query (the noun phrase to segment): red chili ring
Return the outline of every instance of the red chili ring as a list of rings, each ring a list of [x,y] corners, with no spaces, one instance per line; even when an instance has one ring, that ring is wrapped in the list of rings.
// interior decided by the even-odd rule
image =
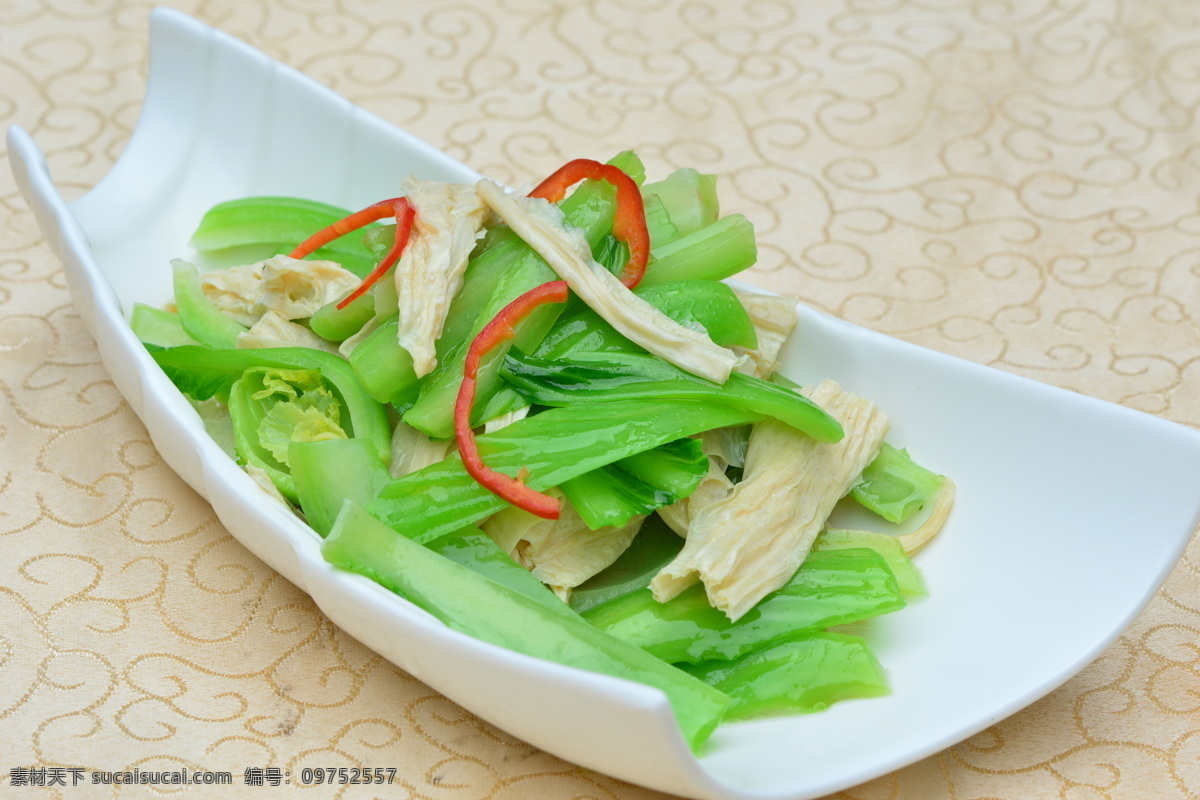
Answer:
[[[469,474],[482,486],[508,502],[542,518],[559,519],[560,505],[556,499],[525,485],[523,481],[493,470],[486,465],[479,454],[476,440],[470,421],[476,388],[477,373],[480,360],[497,345],[515,336],[515,327],[535,309],[549,302],[564,303],[569,295],[566,281],[553,281],[541,285],[523,294],[508,304],[480,331],[469,347],[464,365],[464,377],[455,403],[455,435],[461,458]]]
[[[529,195],[556,203],[561,201],[570,187],[585,179],[604,180],[613,185],[617,193],[617,206],[613,222],[614,237],[628,245],[630,257],[622,272],[621,281],[629,289],[635,288],[642,279],[648,262],[650,245],[642,196],[637,183],[618,167],[588,159],[577,159],[567,163],[537,186]]]
[[[378,220],[394,215],[396,220],[395,240],[388,252],[375,268],[369,273],[352,293],[338,303],[336,307],[340,310],[362,295],[382,277],[401,256],[409,241],[416,211],[406,199],[401,197],[378,202],[346,217],[312,235],[293,250],[289,257],[298,259],[303,258],[319,248],[338,238]]]

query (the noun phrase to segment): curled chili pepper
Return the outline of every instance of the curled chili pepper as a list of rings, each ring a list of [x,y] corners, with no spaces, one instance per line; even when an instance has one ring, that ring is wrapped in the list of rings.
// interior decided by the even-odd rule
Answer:
[[[455,405],[455,433],[459,451],[466,469],[478,483],[506,501],[542,518],[559,519],[560,505],[556,499],[525,485],[523,481],[492,470],[482,462],[470,421],[480,359],[500,343],[514,337],[516,326],[534,310],[545,303],[566,301],[569,290],[565,281],[553,281],[541,285],[518,297],[502,309],[479,333],[471,343],[464,365],[464,376]],[[566,164],[537,186],[529,195],[557,203],[575,183],[587,179],[606,180],[617,189],[617,206],[613,223],[614,236],[629,247],[630,258],[622,272],[621,281],[629,289],[636,287],[643,277],[649,255],[649,240],[642,197],[638,185],[619,168],[587,159],[576,159]]]
[[[350,215],[315,233],[295,248],[290,255],[291,258],[301,259],[328,243],[336,239],[371,223],[395,215],[396,227],[394,243],[382,260],[352,293],[338,303],[336,308],[341,310],[363,294],[380,279],[400,257],[408,243],[416,211],[406,199],[402,197],[381,201]]]
[[[648,263],[650,244],[641,192],[636,183],[618,167],[588,159],[575,159],[557,170],[536,187],[528,196],[545,199],[553,203],[561,201],[570,187],[584,179],[605,180],[616,188],[617,206],[613,221],[613,237],[629,246],[630,257],[622,272],[621,281],[628,288],[633,289],[640,283]]]
[[[566,281],[553,281],[541,285],[520,296],[502,309],[480,332],[471,343],[464,363],[464,376],[455,404],[455,435],[461,458],[469,474],[481,485],[506,501],[542,518],[559,519],[560,505],[557,500],[526,485],[522,481],[491,469],[482,462],[470,421],[476,388],[477,373],[480,360],[497,345],[515,336],[515,327],[535,309],[546,303],[562,303],[567,300],[568,290]]]

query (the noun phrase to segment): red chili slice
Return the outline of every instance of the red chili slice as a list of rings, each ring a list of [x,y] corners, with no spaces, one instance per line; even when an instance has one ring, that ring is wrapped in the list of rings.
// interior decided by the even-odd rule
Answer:
[[[568,288],[565,281],[553,281],[541,285],[518,297],[502,309],[479,333],[471,343],[464,363],[464,377],[456,401],[454,418],[457,445],[466,469],[479,484],[508,502],[542,518],[559,519],[560,505],[556,499],[529,487],[521,480],[493,470],[486,466],[479,454],[476,440],[470,422],[476,387],[477,373],[480,360],[497,345],[515,336],[515,327],[535,309],[546,303],[562,303],[567,300]]]
[[[289,257],[300,259],[336,239],[371,223],[394,215],[396,222],[395,241],[382,260],[352,293],[338,303],[336,307],[340,310],[362,295],[381,278],[400,257],[408,243],[416,211],[405,198],[401,197],[381,201],[348,216],[312,235],[293,250]]]
[[[476,388],[476,377],[480,359],[500,343],[513,337],[516,326],[535,309],[548,302],[565,302],[569,293],[566,281],[554,281],[542,285],[520,296],[505,307],[483,328],[470,345],[464,367],[464,377],[455,405],[455,435],[464,465],[477,482],[506,501],[542,518],[558,520],[561,508],[558,501],[525,485],[523,481],[492,470],[485,465],[480,457],[470,421]],[[566,164],[537,186],[529,196],[542,198],[555,203],[561,201],[571,186],[585,179],[606,180],[617,189],[617,206],[612,227],[615,237],[629,246],[630,258],[621,275],[622,284],[631,289],[637,286],[644,274],[649,255],[649,239],[640,189],[630,177],[617,167],[586,159],[577,159]]]
[[[556,203],[562,200],[571,186],[585,179],[604,180],[613,185],[617,193],[617,206],[613,222],[614,237],[628,245],[630,257],[622,272],[621,280],[624,285],[631,289],[636,287],[642,279],[648,262],[650,245],[642,196],[637,183],[618,167],[588,159],[577,159],[567,163],[537,186],[529,195]]]

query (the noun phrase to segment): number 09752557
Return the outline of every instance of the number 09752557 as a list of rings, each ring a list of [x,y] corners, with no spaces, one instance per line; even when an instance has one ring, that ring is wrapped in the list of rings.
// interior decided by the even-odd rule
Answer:
[[[393,768],[306,768],[300,771],[300,784],[305,785],[334,784],[390,784],[394,783],[397,770]]]

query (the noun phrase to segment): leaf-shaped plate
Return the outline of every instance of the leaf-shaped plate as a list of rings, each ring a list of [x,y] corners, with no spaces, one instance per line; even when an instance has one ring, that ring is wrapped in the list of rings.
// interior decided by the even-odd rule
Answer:
[[[661,790],[698,798],[813,798],[856,784],[935,753],[1042,697],[1084,667],[1118,636],[1156,591],[1188,540],[1200,510],[1200,434],[1160,419],[910,345],[802,307],[799,334],[785,352],[785,373],[802,382],[831,377],[880,403],[895,423],[890,440],[914,448],[921,461],[955,478],[958,505],[944,534],[919,557],[931,596],[871,626],[871,639],[895,689],[887,698],[842,703],[820,714],[722,726],[698,760],[687,750],[663,695],[646,687],[525,657],[462,636],[364,578],[335,570],[321,559],[315,534],[258,489],[210,440],[193,410],[146,355],[122,315],[137,301],[158,305],[170,298],[169,258],[185,255],[187,238],[204,210],[218,201],[248,195],[297,195],[357,208],[392,193],[405,174],[469,182],[476,173],[249,47],[176,12],[159,9],[152,16],[150,81],[142,115],[128,148],[103,182],[76,203],[63,202],[32,139],[18,128],[8,132],[13,169],[46,237],[62,259],[75,301],[115,383],[144,422],[165,460],[213,505],[222,522],[245,546],[305,591],[336,624],[401,667],[474,713],[545,750],[590,768]]]

